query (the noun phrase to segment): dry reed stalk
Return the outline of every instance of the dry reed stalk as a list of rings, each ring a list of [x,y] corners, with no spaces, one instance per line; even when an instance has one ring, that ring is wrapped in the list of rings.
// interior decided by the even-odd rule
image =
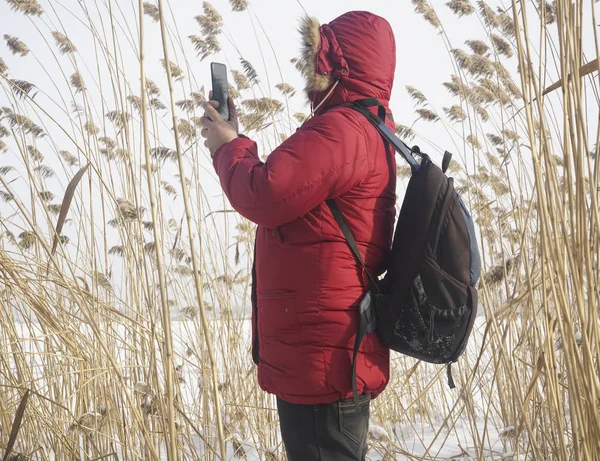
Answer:
[[[220,399],[218,394],[217,367],[209,326],[207,320],[203,302],[203,290],[195,255],[193,233],[191,208],[189,194],[187,188],[182,186],[182,194],[184,201],[186,221],[192,260],[192,265],[194,273],[194,281],[197,298],[199,303],[200,315],[210,362],[212,369],[213,393],[217,431],[221,458],[222,460],[226,460],[226,451],[221,410]],[[179,173],[183,179],[185,175],[185,171],[179,139],[178,125],[175,113],[175,101],[173,87],[173,82],[171,76],[171,69],[167,66],[167,79],[169,88],[174,135],[179,168]],[[160,23],[164,58],[165,62],[169,62],[168,44],[167,39],[162,0],[158,0],[158,5],[160,17]],[[171,443],[176,444],[175,434],[173,433]],[[171,430],[174,431],[174,421],[169,421],[172,425]],[[169,377],[171,372],[171,367],[166,375]],[[207,5],[205,2],[205,11],[207,11]]]

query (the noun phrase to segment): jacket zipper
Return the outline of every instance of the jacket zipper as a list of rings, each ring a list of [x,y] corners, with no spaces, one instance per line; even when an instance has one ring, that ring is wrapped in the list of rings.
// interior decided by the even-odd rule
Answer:
[[[252,277],[251,300],[253,312],[252,313],[253,331],[254,341],[252,347],[252,355],[253,361],[257,366],[260,360],[259,353],[258,318],[258,309],[257,288],[256,265],[256,247],[257,237],[255,237],[254,248],[253,264],[252,269]]]

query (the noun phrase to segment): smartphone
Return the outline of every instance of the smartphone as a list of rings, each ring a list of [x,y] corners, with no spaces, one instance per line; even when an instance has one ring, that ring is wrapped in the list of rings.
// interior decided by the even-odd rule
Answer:
[[[228,106],[228,91],[227,68],[224,64],[213,62],[211,65],[212,87],[212,100],[219,102],[219,106],[217,110],[224,120],[229,120],[230,116]]]

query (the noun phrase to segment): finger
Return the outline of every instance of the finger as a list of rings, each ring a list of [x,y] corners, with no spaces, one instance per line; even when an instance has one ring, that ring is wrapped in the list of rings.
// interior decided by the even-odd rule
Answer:
[[[212,100],[213,96],[213,91],[211,90],[209,90],[209,95],[208,99],[211,100]]]
[[[208,102],[204,102],[202,105],[203,109],[204,107],[205,112],[204,116],[208,118],[212,121],[216,121],[220,119],[221,119],[221,117],[214,106]]]
[[[200,125],[204,128],[202,129],[207,128],[213,123],[214,123],[212,120],[205,116],[201,116],[203,117],[200,117]]]
[[[237,113],[235,105],[231,97],[228,97],[227,101],[230,117],[230,121],[234,121],[237,120]]]
[[[208,138],[209,133],[209,129],[205,127],[203,128],[202,128],[200,133],[203,138]]]

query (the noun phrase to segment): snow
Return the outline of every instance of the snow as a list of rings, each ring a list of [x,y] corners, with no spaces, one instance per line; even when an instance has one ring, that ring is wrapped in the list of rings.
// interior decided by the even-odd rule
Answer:
[[[431,460],[463,460],[480,459],[489,461],[526,459],[513,454],[516,429],[488,416],[485,392],[480,392],[473,383],[469,389],[460,389],[461,374],[454,375],[459,388],[452,391],[445,386],[444,374],[439,366],[419,365],[418,374],[405,378],[406,367],[416,362],[394,354],[392,362],[392,378],[387,390],[372,405],[372,415],[369,431],[369,461],[426,459]],[[207,385],[198,367],[191,365],[190,348],[199,343],[199,320],[185,320],[174,316],[172,324],[174,342],[177,352],[178,375],[180,382],[182,408],[190,414],[197,414],[203,386]],[[268,428],[253,428],[231,424],[230,411],[243,406],[231,392],[224,392],[222,413],[229,430],[227,448],[232,460],[239,458],[234,453],[243,451],[247,460],[281,459],[283,450],[275,422],[270,428],[278,442],[267,449],[258,447],[254,431]],[[43,382],[45,374],[40,359],[34,356],[43,335],[36,325],[18,324],[18,332],[24,350],[30,352],[29,358],[34,376]],[[254,379],[255,370],[249,353],[242,372],[239,367],[231,370],[221,356],[219,364],[219,382],[226,387],[232,373],[244,373],[244,379]],[[469,368],[478,354],[485,318],[479,316],[464,360],[459,361],[459,366]],[[235,325],[235,331],[242,337],[236,347],[248,350],[251,323],[249,318],[240,318]],[[429,387],[422,399],[415,401],[406,385],[415,385],[415,379],[434,382],[436,375],[441,384]],[[186,451],[198,453],[204,449],[201,437],[194,435],[187,439]],[[143,382],[130,383],[138,398],[146,388]],[[213,338],[221,355],[226,348],[224,338]],[[224,331],[225,325],[214,328],[221,321],[214,316],[211,320],[214,332]],[[470,400],[471,413],[465,409],[464,400]],[[386,404],[403,410],[385,410]],[[249,420],[253,410],[244,409]],[[269,451],[274,452],[274,457],[266,457]],[[124,368],[122,374],[127,375],[130,371]],[[164,448],[160,454],[166,460]],[[123,334],[122,341],[126,342],[127,335]],[[469,392],[467,399],[462,392]],[[123,333],[117,325],[116,330]]]

